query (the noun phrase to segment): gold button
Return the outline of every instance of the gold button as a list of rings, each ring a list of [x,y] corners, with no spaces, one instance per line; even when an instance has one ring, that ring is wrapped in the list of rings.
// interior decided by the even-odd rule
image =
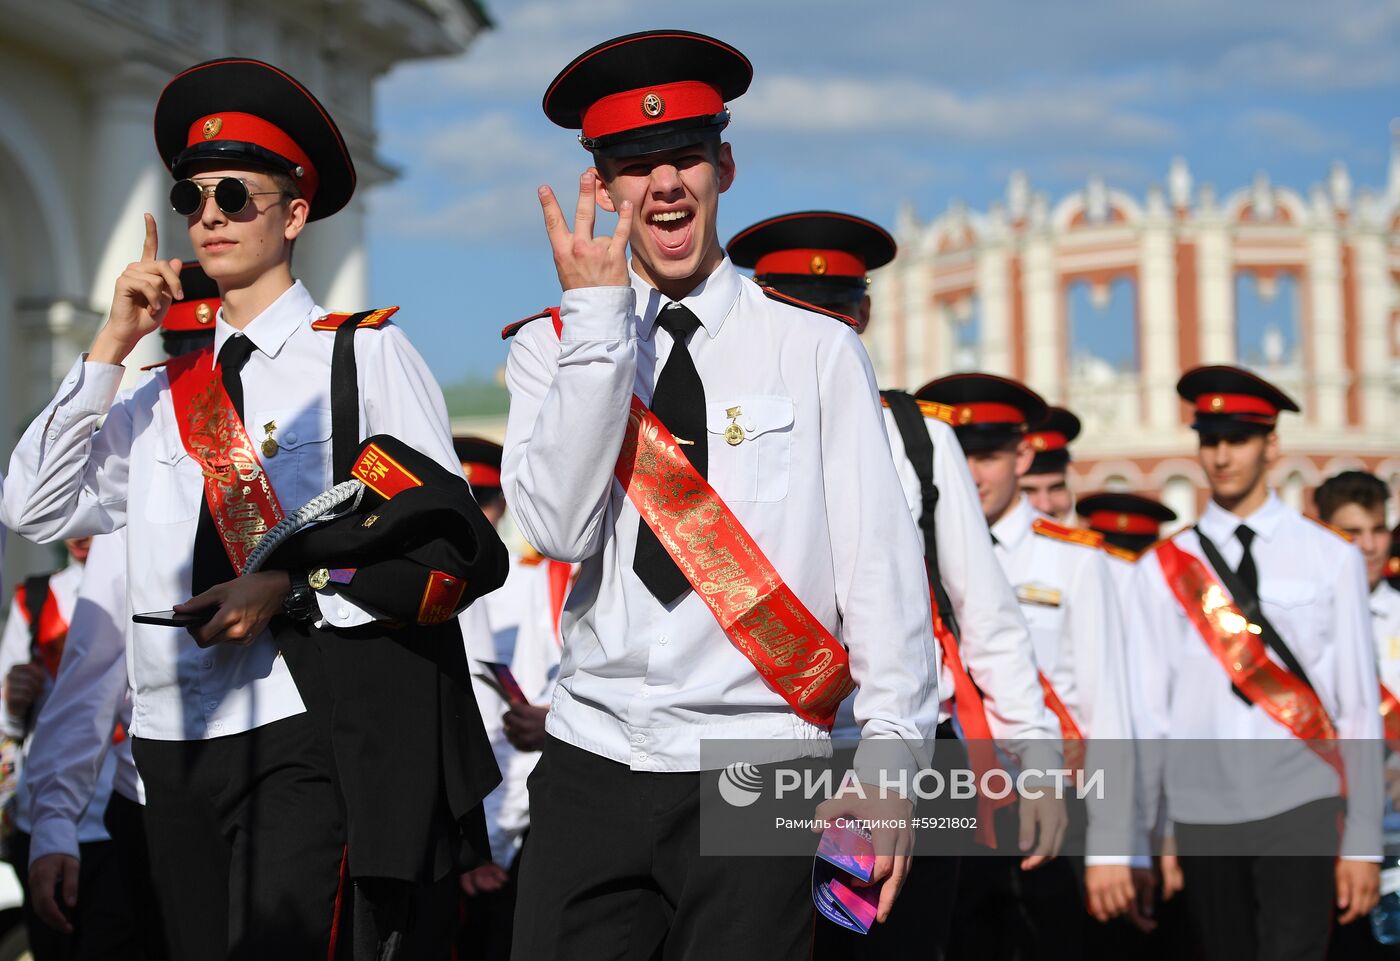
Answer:
[[[329,582],[329,573],[327,569],[322,568],[311,572],[308,576],[308,585],[315,590],[320,590],[326,587]]]
[[[732,446],[736,446],[743,442],[745,434],[742,427],[736,423],[731,423],[726,427],[724,435],[727,443]]]
[[[198,323],[205,325],[209,324],[213,318],[213,311],[208,303],[200,303],[195,310],[195,317]]]
[[[665,103],[662,97],[653,91],[644,96],[641,106],[645,115],[650,118],[657,118],[663,115],[665,111]]]
[[[823,275],[827,272],[828,266],[826,258],[820,254],[816,254],[811,257],[810,264],[810,272],[815,275]]]
[[[215,137],[222,130],[222,119],[219,117],[212,117],[203,124],[202,131],[203,139],[207,141]]]

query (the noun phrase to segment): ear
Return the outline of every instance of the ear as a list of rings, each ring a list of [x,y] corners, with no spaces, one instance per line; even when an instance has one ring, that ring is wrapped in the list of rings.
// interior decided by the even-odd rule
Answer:
[[[726,192],[733,184],[736,174],[736,167],[730,144],[726,142],[720,144],[718,155],[717,170],[720,194]]]
[[[604,210],[610,213],[616,213],[617,209],[614,200],[602,175],[595,165],[588,169],[594,175],[595,193],[595,203]]]
[[[1015,452],[1015,471],[1018,478],[1027,474],[1034,460],[1035,451],[1026,440],[1022,439],[1017,445]]]
[[[295,198],[287,202],[287,211],[286,224],[284,230],[284,238],[289,241],[294,241],[306,226],[309,213],[309,202],[303,198]]]
[[[1281,457],[1281,447],[1277,433],[1271,432],[1266,436],[1265,443],[1264,456],[1266,465],[1271,468],[1275,466]]]
[[[871,320],[872,308],[872,302],[870,297],[867,293],[863,297],[859,305],[857,313],[857,319],[859,323],[859,331],[863,333]]]

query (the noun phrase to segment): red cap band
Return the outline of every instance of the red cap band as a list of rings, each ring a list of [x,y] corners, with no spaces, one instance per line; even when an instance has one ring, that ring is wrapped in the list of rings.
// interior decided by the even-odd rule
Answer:
[[[1039,452],[1053,451],[1067,448],[1069,441],[1065,434],[1057,431],[1037,431],[1026,434],[1027,440],[1034,449]]]
[[[292,175],[305,199],[309,202],[314,196],[318,183],[318,175],[309,157],[289,135],[273,124],[254,115],[237,112],[226,112],[212,114],[198,119],[191,125],[187,140],[187,148],[209,141],[229,141],[249,143],[270,151],[301,167],[304,173],[299,177]]]
[[[1026,424],[1026,415],[1020,408],[1007,404],[991,402],[979,402],[955,405],[953,426],[962,426],[980,424],[997,424],[1009,426],[1018,426]]]
[[[1195,398],[1195,410],[1200,413],[1217,414],[1238,414],[1257,415],[1270,418],[1276,418],[1279,412],[1275,406],[1263,398],[1250,394],[1204,393]]]
[[[482,487],[501,487],[501,473],[498,469],[490,465],[478,463],[464,463],[462,465],[464,475],[471,484]]]
[[[1110,511],[1094,511],[1089,514],[1087,520],[1091,529],[1105,533],[1123,533],[1156,536],[1160,530],[1160,524],[1149,516],[1124,512]]]
[[[582,118],[582,134],[591,139],[678,120],[718,114],[724,110],[723,97],[718,89],[701,81],[681,81],[672,83],[640,88],[606,96],[596,102],[585,111]]]
[[[797,248],[772,252],[760,257],[754,267],[755,277],[770,274],[804,275],[860,278],[866,275],[866,265],[861,258],[845,251],[815,248]]]

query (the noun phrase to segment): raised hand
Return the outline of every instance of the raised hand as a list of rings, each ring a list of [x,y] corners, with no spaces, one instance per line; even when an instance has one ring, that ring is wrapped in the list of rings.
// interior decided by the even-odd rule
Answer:
[[[157,328],[173,300],[183,299],[183,291],[180,281],[181,260],[176,259],[162,260],[157,257],[158,237],[155,219],[149,212],[145,216],[145,237],[140,260],[128,265],[116,282],[110,315],[94,341],[89,360],[120,364],[141,338]]]
[[[610,237],[593,237],[596,217],[596,175],[591,169],[582,175],[574,229],[570,230],[552,190],[547,186],[540,187],[538,191],[543,210],[545,226],[553,251],[554,259],[562,290],[603,286],[626,286],[629,282],[626,251],[634,216],[633,206],[629,200],[620,205],[616,232]]]

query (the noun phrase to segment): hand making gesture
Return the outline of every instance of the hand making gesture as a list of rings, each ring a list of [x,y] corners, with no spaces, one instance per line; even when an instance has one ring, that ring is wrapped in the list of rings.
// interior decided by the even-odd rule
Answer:
[[[595,237],[597,174],[591,168],[581,176],[579,197],[574,228],[571,233],[551,188],[542,185],[538,191],[543,210],[545,225],[553,251],[554,261],[563,290],[601,286],[626,286],[630,283],[627,262],[627,247],[634,215],[632,202],[624,200],[620,207],[617,228],[613,237]]]
[[[156,221],[148,212],[145,216],[145,237],[140,260],[129,264],[117,280],[110,313],[106,324],[98,331],[88,358],[95,362],[121,364],[143,336],[158,328],[172,301],[184,298],[180,279],[181,261],[177,259],[163,260],[157,258],[158,240]]]

